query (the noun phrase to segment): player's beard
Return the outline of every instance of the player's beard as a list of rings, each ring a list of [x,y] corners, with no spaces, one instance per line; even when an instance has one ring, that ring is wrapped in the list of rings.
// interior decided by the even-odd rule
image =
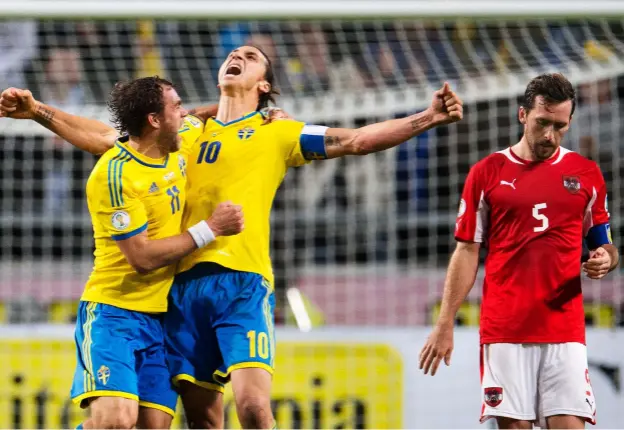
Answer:
[[[544,142],[537,142],[529,146],[534,157],[538,161],[543,161],[549,159],[555,152],[558,146],[552,143]]]
[[[180,146],[180,139],[179,135],[177,131],[171,132],[164,133],[160,136],[159,141],[159,145],[165,153],[170,153],[178,151]]]

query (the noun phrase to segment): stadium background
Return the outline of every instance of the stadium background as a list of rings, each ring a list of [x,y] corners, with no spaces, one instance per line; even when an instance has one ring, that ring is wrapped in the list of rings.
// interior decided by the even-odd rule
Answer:
[[[118,80],[158,74],[173,81],[188,108],[217,101],[216,72],[229,50],[245,43],[260,46],[273,60],[281,95],[277,103],[297,119],[313,123],[353,127],[425,109],[432,91],[448,80],[467,102],[462,123],[429,131],[391,151],[364,157],[323,162],[290,171],[276,198],[272,221],[273,257],[279,301],[277,318],[280,324],[275,403],[281,427],[323,428],[336,426],[364,428],[413,427],[476,427],[479,402],[476,330],[480,289],[478,283],[458,316],[459,331],[453,367],[465,369],[473,388],[467,399],[454,392],[451,367],[431,381],[416,375],[414,357],[435,317],[446,265],[453,246],[454,219],[463,181],[471,164],[487,154],[516,142],[522,131],[516,119],[519,95],[530,78],[542,72],[561,71],[576,84],[580,103],[565,145],[598,162],[607,182],[614,240],[621,245],[623,150],[621,123],[624,104],[624,22],[619,5],[603,16],[596,9],[609,1],[580,6],[576,1],[526,2],[520,19],[509,2],[490,3],[500,12],[494,18],[483,19],[485,8],[473,18],[457,9],[451,14],[434,1],[388,1],[384,19],[365,15],[371,2],[308,2],[305,6],[316,11],[310,20],[303,12],[288,19],[261,19],[232,0],[228,4],[229,16],[210,17],[205,2],[153,2],[149,8],[127,12],[134,1],[106,2],[68,0],[60,11],[45,0],[0,4],[0,87],[28,87],[42,102],[107,121],[104,102],[111,87]],[[84,184],[96,158],[73,149],[32,122],[0,121],[0,428],[43,428],[76,425],[82,415],[66,403],[74,360],[71,325],[78,299],[92,263],[91,229],[84,198]],[[618,270],[602,282],[584,282],[588,325],[596,328],[588,343],[597,350],[608,350],[622,332],[624,307],[622,279]],[[597,391],[599,418],[618,411],[600,404],[606,396],[622,399],[620,361],[608,357],[591,365],[611,392]],[[470,403],[450,418],[445,404]],[[331,9],[346,5],[361,9],[357,19],[343,8],[332,15]],[[416,414],[424,404],[428,419]],[[280,8],[279,0],[265,3]]]

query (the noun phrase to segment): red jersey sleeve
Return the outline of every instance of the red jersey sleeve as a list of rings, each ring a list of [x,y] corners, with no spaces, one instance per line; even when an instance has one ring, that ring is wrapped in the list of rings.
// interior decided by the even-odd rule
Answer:
[[[485,190],[486,178],[484,164],[481,162],[474,165],[471,169],[465,182],[460,203],[456,222],[455,235],[456,240],[460,241],[481,243],[485,241],[488,225],[489,213],[489,209],[485,199]]]
[[[588,242],[590,249],[594,249],[597,247],[607,243],[612,243],[609,222],[610,217],[608,209],[606,184],[599,168],[596,164],[591,187],[592,187],[592,196],[585,212],[583,227],[583,232]]]

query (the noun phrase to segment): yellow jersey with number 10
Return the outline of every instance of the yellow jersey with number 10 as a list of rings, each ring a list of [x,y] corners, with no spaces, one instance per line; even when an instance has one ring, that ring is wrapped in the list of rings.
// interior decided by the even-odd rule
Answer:
[[[181,150],[160,159],[149,158],[135,151],[127,142],[127,138],[118,140],[113,149],[106,152],[96,164],[87,182],[86,192],[88,206],[92,221],[95,241],[94,266],[81,300],[107,304],[128,310],[157,313],[167,311],[167,297],[175,272],[175,264],[143,275],[136,272],[127,261],[116,242],[147,231],[149,239],[159,239],[179,234],[186,193],[186,169],[188,152],[203,128],[203,123],[196,118],[188,116],[179,132],[182,139]]]
[[[306,164],[301,148],[303,141],[322,141],[325,127],[309,126],[301,122],[282,120],[263,125],[264,120],[260,112],[255,112],[226,124],[212,119],[207,122],[203,133],[190,153],[188,167],[187,202],[182,225],[186,229],[200,221],[208,218],[218,203],[228,201],[241,205],[245,219],[245,229],[240,235],[218,238],[212,244],[193,253],[181,261],[178,272],[186,271],[199,262],[213,262],[234,270],[257,273],[273,284],[273,276],[269,253],[270,239],[270,213],[274,197],[289,167]],[[314,154],[309,154],[308,158],[314,158]]]

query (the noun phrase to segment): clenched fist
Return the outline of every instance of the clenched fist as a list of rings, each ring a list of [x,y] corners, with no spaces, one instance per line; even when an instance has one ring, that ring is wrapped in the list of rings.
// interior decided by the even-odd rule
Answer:
[[[36,114],[37,102],[29,90],[13,88],[9,88],[0,93],[0,117],[6,117],[16,119],[34,119]]]
[[[207,222],[212,231],[215,236],[230,236],[238,234],[244,230],[244,218],[241,205],[235,205],[231,202],[224,202],[219,204]]]
[[[434,123],[438,125],[444,125],[459,121],[463,118],[463,102],[450,87],[449,83],[444,83],[443,87],[434,93],[430,109]]]

